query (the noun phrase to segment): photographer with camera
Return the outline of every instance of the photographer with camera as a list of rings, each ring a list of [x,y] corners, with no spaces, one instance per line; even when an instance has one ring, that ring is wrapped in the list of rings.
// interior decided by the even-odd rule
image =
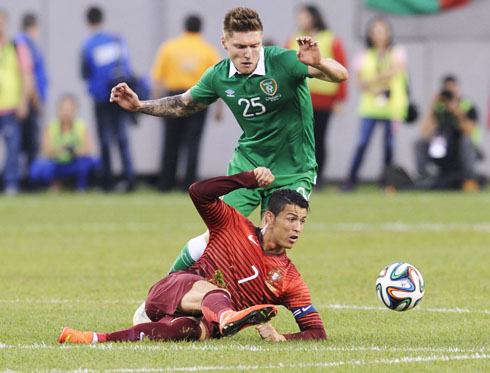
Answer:
[[[477,124],[478,117],[476,109],[470,100],[461,97],[459,84],[455,76],[449,75],[443,78],[441,91],[435,96],[429,110],[422,120],[422,138],[415,143],[417,169],[420,176],[419,187],[433,189],[457,189],[461,188],[466,191],[477,191],[480,187],[475,169],[476,162],[484,157],[482,153],[477,146],[481,140],[481,134]]]
[[[29,176],[34,185],[49,185],[53,191],[59,191],[59,185],[56,181],[69,177],[75,177],[76,191],[83,191],[87,186],[90,173],[97,168],[100,162],[92,156],[93,150],[92,141],[85,122],[80,119],[76,118],[77,108],[77,103],[75,97],[66,93],[60,98],[58,110],[58,116],[44,129],[42,139],[42,157],[35,160],[30,167],[29,172]]]

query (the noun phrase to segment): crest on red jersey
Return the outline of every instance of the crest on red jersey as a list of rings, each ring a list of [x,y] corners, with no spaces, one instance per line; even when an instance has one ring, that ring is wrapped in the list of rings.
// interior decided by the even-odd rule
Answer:
[[[275,284],[281,282],[284,277],[282,269],[278,268],[273,269],[267,273],[266,280],[267,285],[269,285],[269,288],[273,291],[277,291],[274,287]]]

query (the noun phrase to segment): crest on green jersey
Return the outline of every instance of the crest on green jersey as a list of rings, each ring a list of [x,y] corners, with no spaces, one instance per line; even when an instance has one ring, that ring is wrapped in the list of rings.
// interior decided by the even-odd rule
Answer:
[[[260,86],[263,92],[270,96],[274,96],[277,91],[277,84],[275,80],[273,79],[265,79],[260,82]]]

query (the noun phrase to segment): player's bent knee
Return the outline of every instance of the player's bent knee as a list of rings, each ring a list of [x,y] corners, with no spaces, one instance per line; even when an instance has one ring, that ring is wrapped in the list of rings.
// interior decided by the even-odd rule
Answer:
[[[134,314],[133,319],[133,325],[135,326],[140,324],[145,323],[151,322],[150,318],[147,315],[145,309],[145,302],[143,302],[137,309]]]

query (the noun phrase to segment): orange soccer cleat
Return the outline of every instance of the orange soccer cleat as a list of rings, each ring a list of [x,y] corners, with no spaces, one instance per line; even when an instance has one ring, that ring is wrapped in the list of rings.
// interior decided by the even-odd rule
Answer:
[[[243,329],[250,326],[264,323],[277,315],[278,311],[277,307],[273,305],[268,304],[266,305],[257,305],[238,312],[230,311],[224,313],[220,322],[220,331],[223,336],[231,336]]]
[[[94,332],[84,332],[73,329],[69,327],[64,327],[61,334],[59,337],[57,342],[62,343],[67,342],[74,343],[78,343],[89,344],[93,343],[94,339]]]

